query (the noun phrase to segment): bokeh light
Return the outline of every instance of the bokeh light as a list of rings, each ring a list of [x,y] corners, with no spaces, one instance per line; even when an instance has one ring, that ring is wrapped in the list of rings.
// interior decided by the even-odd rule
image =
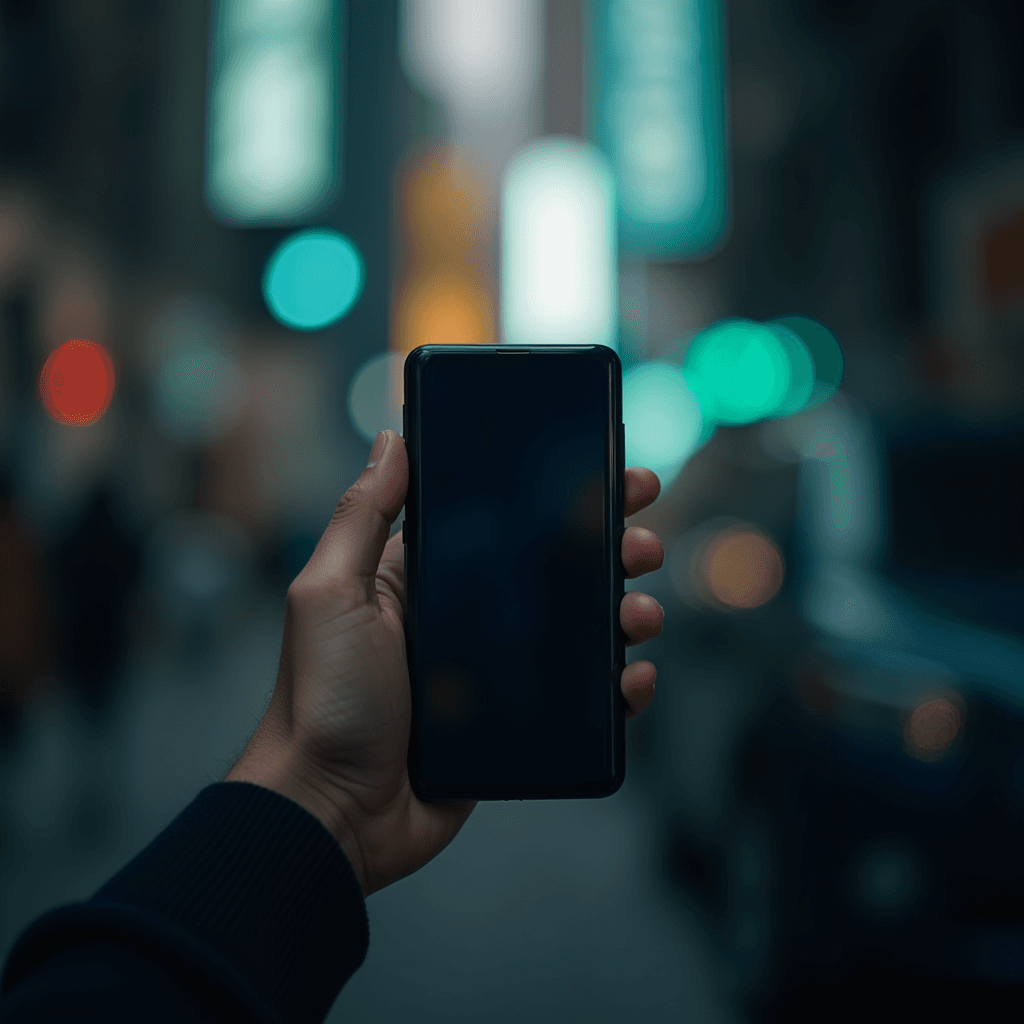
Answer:
[[[348,394],[348,410],[351,423],[358,433],[368,442],[372,442],[381,430],[390,429],[402,433],[402,387],[405,355],[395,352],[384,352],[364,362],[353,375]]]
[[[506,169],[502,190],[501,310],[504,341],[514,344],[601,344],[617,348],[617,270],[615,180],[607,158],[591,144],[565,137],[546,137],[530,143],[515,156]]]
[[[614,0],[592,5],[591,23],[593,88],[589,116],[592,133],[611,158],[618,186],[622,252],[643,260],[708,254],[728,234],[730,205],[726,132],[722,14],[717,0],[690,0],[686,3]]]
[[[419,276],[400,291],[396,321],[396,347],[405,354],[423,344],[493,344],[495,328],[491,297],[481,283],[468,274],[452,271],[440,271]]]
[[[268,309],[281,323],[298,330],[317,330],[337,321],[349,311],[360,295],[364,281],[363,259],[351,240],[339,232],[326,229],[313,229],[296,233],[285,239],[268,260],[263,280],[263,293]]]
[[[784,578],[784,562],[778,547],[765,535],[752,529],[737,528],[723,531],[713,538],[704,550],[699,566],[703,581],[714,600],[727,609],[746,610],[763,606],[778,593]]]
[[[514,117],[533,95],[542,66],[543,9],[538,0],[493,0],[484,4],[476,0],[404,0],[400,30],[400,60],[409,80],[440,103],[457,123],[501,125]]]
[[[955,740],[963,723],[963,711],[952,701],[945,698],[937,698],[920,703],[911,714],[905,726],[904,737],[909,752],[920,760],[936,760],[944,756]]]
[[[813,358],[803,340],[790,328],[778,322],[768,322],[764,326],[775,334],[784,347],[790,368],[790,385],[785,395],[773,414],[777,417],[788,416],[803,410],[811,400],[815,384],[815,367]]]
[[[699,445],[702,431],[701,410],[695,394],[685,380],[679,367],[666,362],[651,362],[635,365],[623,375],[623,421],[625,426],[626,464],[647,466],[659,475],[663,487],[674,478],[685,461]]]
[[[464,259],[467,254],[475,254],[483,243],[484,221],[487,198],[482,172],[468,161],[465,155],[449,147],[439,147],[423,154],[411,164],[403,176],[400,184],[402,221],[404,248],[411,259],[444,261]]]
[[[404,353],[424,344],[489,344],[495,342],[495,288],[484,253],[488,199],[481,170],[464,154],[448,146],[439,146],[415,155],[400,178],[402,266],[392,320],[392,349]]]
[[[153,388],[154,419],[164,433],[180,443],[208,443],[222,438],[237,425],[249,403],[250,384],[236,357],[239,347],[238,329],[229,310],[212,295],[201,292],[185,292],[171,295],[156,308],[143,340],[141,351]]]
[[[820,322],[809,317],[792,315],[771,320],[766,326],[771,327],[779,326],[790,329],[803,342],[813,361],[814,371],[814,382],[812,393],[806,403],[806,407],[812,408],[824,403],[836,392],[843,378],[844,361],[841,349],[835,335]]]
[[[112,360],[103,347],[96,342],[82,339],[71,339],[56,348],[45,361],[38,383],[40,399],[48,414],[59,423],[84,426],[94,423],[105,413],[113,397],[115,386],[115,374]]]
[[[200,344],[181,348],[171,354],[159,369],[155,384],[155,414],[162,428],[175,439],[187,443],[206,443],[223,437],[239,422],[248,401],[248,385],[242,372],[228,353],[211,345]]]
[[[697,395],[704,419],[730,425],[748,424],[775,414],[783,405],[789,392],[792,376],[786,348],[775,332],[752,320],[731,319],[718,322],[696,336],[691,343],[684,361],[685,378]]]
[[[337,116],[346,47],[340,44],[338,6],[328,0],[224,0],[212,5],[211,68],[208,110],[206,200],[216,219],[233,227],[301,223],[331,200],[340,173],[342,119]]]

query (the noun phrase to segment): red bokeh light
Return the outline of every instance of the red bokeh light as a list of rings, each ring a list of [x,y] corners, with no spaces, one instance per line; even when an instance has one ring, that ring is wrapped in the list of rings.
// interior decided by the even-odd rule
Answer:
[[[112,360],[102,346],[90,340],[71,339],[54,350],[46,360],[39,377],[39,393],[43,406],[51,417],[59,423],[84,426],[96,422],[107,410],[114,394],[115,376]]]

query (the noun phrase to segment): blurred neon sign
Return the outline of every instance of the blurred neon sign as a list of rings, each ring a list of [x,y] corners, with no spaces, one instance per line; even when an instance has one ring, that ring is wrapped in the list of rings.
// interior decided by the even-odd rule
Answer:
[[[340,44],[341,4],[332,0],[216,0],[213,12],[206,165],[206,202],[214,216],[223,223],[235,227],[301,223],[323,210],[334,196],[340,165]]]
[[[617,301],[614,180],[606,159],[596,148],[576,138],[544,137],[523,148],[506,169],[502,192],[502,314],[503,342],[518,344],[600,344],[617,349],[615,310]]]
[[[620,249],[623,255],[647,259],[704,256],[721,244],[728,230],[728,170],[726,148],[723,39],[723,13],[720,0],[602,0],[594,6],[592,83],[595,113],[590,133],[612,162],[618,193]]]

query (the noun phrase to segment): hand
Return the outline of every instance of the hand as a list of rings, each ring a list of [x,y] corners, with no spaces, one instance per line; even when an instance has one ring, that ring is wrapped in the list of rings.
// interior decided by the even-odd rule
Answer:
[[[277,681],[267,712],[226,781],[248,781],[271,788],[295,800],[320,819],[345,850],[367,895],[421,868],[455,837],[477,802],[423,803],[411,791],[407,770],[411,701],[404,632],[404,562],[401,535],[387,537],[407,497],[408,465],[404,440],[391,430],[376,438],[368,467],[343,497],[310,559],[288,590],[283,642]],[[664,613],[653,597],[630,591],[620,603],[620,621],[630,647],[660,634]],[[629,526],[622,540],[622,560],[630,579],[661,567],[664,548],[655,533]],[[632,719],[653,701],[656,669],[649,661],[634,661],[623,670],[621,686]],[[625,480],[625,516],[633,515],[656,500],[661,484],[652,470],[629,468]]]

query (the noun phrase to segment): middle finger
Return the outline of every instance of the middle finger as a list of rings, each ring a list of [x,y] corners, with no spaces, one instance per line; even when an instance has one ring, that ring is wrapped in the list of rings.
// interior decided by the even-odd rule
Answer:
[[[635,526],[625,528],[621,548],[621,556],[627,578],[631,579],[656,570],[662,566],[664,558],[664,548],[656,534],[646,528]]]
[[[626,643],[627,648],[654,638],[662,632],[664,620],[664,611],[658,601],[649,595],[638,592],[627,592],[620,603],[620,624],[628,639]]]

